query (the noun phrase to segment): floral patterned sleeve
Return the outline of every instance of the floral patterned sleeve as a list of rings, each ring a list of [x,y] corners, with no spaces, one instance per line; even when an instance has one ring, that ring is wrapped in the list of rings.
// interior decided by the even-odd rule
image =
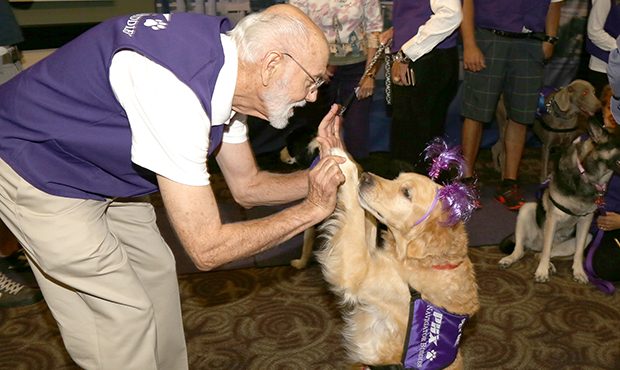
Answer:
[[[303,11],[304,13],[308,14],[308,0],[289,0],[288,2],[289,4],[297,7]]]
[[[383,29],[383,18],[381,13],[381,9],[380,5],[379,0],[364,0],[365,18],[365,30],[367,33],[374,32],[381,32]]]

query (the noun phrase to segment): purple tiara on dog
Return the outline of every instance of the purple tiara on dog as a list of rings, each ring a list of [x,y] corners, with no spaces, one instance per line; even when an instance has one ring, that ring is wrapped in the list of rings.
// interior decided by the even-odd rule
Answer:
[[[438,191],[437,198],[441,200],[443,209],[449,216],[447,220],[442,223],[446,226],[452,226],[461,221],[466,222],[471,216],[476,208],[475,204],[478,197],[477,191],[474,187],[461,182],[464,172],[465,161],[458,146],[450,148],[444,140],[438,137],[431,141],[425,150],[425,159],[431,162],[429,173],[430,178],[435,182],[443,171],[454,169],[457,173],[454,179],[447,183],[441,184],[444,186]]]

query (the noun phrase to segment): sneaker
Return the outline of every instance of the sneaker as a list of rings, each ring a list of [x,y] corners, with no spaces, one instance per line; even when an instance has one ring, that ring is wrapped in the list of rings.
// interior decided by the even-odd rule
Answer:
[[[0,257],[0,264],[4,264],[7,269],[18,272],[23,272],[30,271],[31,269],[24,251],[21,247],[17,251],[6,257]]]
[[[43,299],[42,292],[38,289],[31,288],[21,284],[11,278],[0,271],[0,307],[17,307],[29,305],[36,303]]]
[[[9,256],[5,257],[0,257],[0,272],[7,273],[9,277],[20,283],[32,288],[39,288],[23,248],[21,248]]]
[[[513,179],[513,181],[507,180],[509,181],[503,181],[501,185],[497,189],[495,196],[495,199],[506,206],[509,210],[516,211],[526,202],[522,194],[518,185]]]

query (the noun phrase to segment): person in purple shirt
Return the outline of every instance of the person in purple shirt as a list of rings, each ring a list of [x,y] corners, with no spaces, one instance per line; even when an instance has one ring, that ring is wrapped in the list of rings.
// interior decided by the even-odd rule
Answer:
[[[427,168],[423,156],[424,149],[436,136],[443,136],[448,108],[456,94],[458,86],[459,65],[457,48],[458,30],[462,17],[460,0],[429,1],[425,0],[394,0],[392,19],[393,27],[381,35],[382,42],[392,39],[390,51],[394,56],[394,62],[391,67],[391,89],[392,117],[390,137],[390,153],[395,158],[406,161],[415,166],[418,172],[427,173]]]
[[[500,94],[504,97],[508,118],[504,136],[505,162],[502,166],[501,183],[496,192],[495,198],[511,210],[517,210],[525,203],[516,179],[526,138],[527,127],[533,123],[539,97],[539,91],[543,84],[544,62],[551,57],[559,23],[561,0],[464,0],[461,30],[463,45],[464,80],[461,113],[464,118],[462,133],[462,150],[467,163],[465,176],[469,178],[473,176],[482,135],[482,124],[493,121]]]
[[[601,96],[604,86],[608,84],[608,79],[606,71],[609,55],[609,51],[616,48],[615,40],[620,34],[620,5],[614,1],[606,0],[591,0],[592,5],[588,16],[587,29],[587,36],[585,42],[585,49],[590,56],[587,75],[588,79],[596,89],[597,96]]]
[[[189,13],[161,14],[133,14],[102,22],[0,87],[0,217],[22,243],[46,301],[59,327],[66,349],[79,367],[87,369],[188,369],[188,365],[174,257],[157,228],[153,206],[140,198],[159,190],[170,221],[188,255],[201,271],[271,248],[325,219],[335,208],[337,187],[345,180],[338,166],[344,159],[328,155],[331,148],[342,147],[338,106],[334,105],[319,126],[320,160],[313,169],[282,175],[259,170],[248,143],[244,115],[252,115],[284,128],[295,107],[314,101],[326,69],[329,51],[324,35],[303,12],[288,5],[277,5],[242,19],[233,30],[228,19]],[[223,224],[210,183],[206,157],[215,157],[234,198],[243,207],[299,202],[266,218]]]
[[[620,175],[614,174],[608,184],[605,196],[605,214],[600,214],[594,219],[592,232],[595,236],[599,229],[604,233],[592,259],[592,266],[596,276],[602,279],[615,282],[620,281]]]
[[[33,280],[30,267],[24,257],[24,253],[15,237],[5,225],[0,220],[0,307],[14,307],[28,305],[40,301],[43,297],[39,290],[22,283]],[[7,0],[0,0],[0,85],[11,79],[22,70],[21,55],[17,45],[24,40],[22,31]]]
[[[586,252],[586,263],[591,263],[591,267],[598,278],[613,282],[620,282],[620,174],[614,173],[608,184],[604,198],[604,213],[601,213],[594,218],[591,230],[592,235],[596,237],[599,231],[603,233],[597,246],[591,253],[590,249],[595,246],[594,241]],[[614,47],[609,54],[606,70],[607,79],[613,93],[610,103],[611,116],[603,115],[603,123],[606,129],[616,135],[620,134],[618,124],[620,120],[620,102],[617,98],[620,87],[620,51],[618,47],[619,40],[615,40],[616,47]]]

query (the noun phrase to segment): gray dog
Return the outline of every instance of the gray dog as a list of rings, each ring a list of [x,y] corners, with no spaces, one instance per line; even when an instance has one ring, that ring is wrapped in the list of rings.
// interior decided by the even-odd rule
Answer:
[[[587,129],[586,119],[601,109],[601,101],[596,97],[594,88],[589,82],[582,80],[574,80],[570,84],[544,96],[535,121],[533,127],[534,132],[542,142],[540,182],[545,181],[550,173],[549,168],[550,154],[552,149],[566,146]],[[498,124],[500,136],[496,144],[492,148],[493,162],[496,170],[501,172],[504,161],[504,131],[507,119],[507,113],[502,99],[500,99],[496,114],[496,120]]]
[[[549,271],[556,272],[550,261],[551,257],[568,256],[573,255],[573,276],[578,281],[584,283],[589,282],[583,267],[583,252],[591,237],[588,233],[594,214],[602,199],[606,186],[614,171],[620,171],[620,136],[608,133],[603,127],[595,123],[589,123],[589,138],[580,137],[567,147],[556,164],[548,185],[539,201],[526,203],[520,208],[517,219],[515,234],[515,247],[513,252],[499,261],[500,266],[506,268],[521,259],[526,248],[536,251],[542,251],[539,264],[535,274],[535,281],[540,282],[548,281]]]

